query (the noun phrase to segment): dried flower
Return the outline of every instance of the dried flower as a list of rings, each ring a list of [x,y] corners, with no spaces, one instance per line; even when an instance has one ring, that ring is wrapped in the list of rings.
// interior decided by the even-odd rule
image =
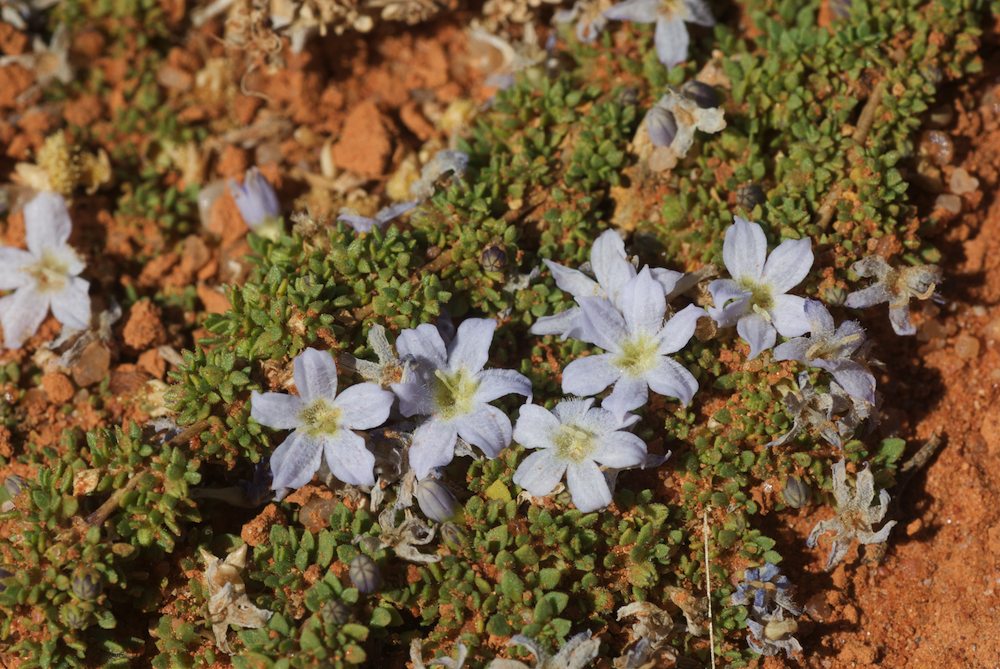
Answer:
[[[698,383],[688,370],[668,356],[684,348],[693,335],[698,319],[706,313],[699,307],[689,305],[665,322],[666,303],[661,284],[654,280],[647,267],[623,286],[619,300],[619,308],[606,298],[587,297],[578,299],[585,321],[578,338],[601,347],[608,353],[577,358],[564,369],[562,386],[564,392],[584,396],[595,395],[614,383],[614,390],[601,404],[621,419],[626,413],[643,405],[647,401],[649,389],[661,395],[678,398],[686,406],[698,388]]]
[[[508,646],[515,645],[525,646],[535,657],[534,669],[584,669],[597,657],[600,646],[600,640],[591,638],[591,633],[587,631],[576,635],[568,640],[554,656],[550,656],[536,641],[523,635],[516,635],[508,641]],[[533,669],[528,665],[519,661],[506,659],[495,659],[488,665],[487,669]]]
[[[804,312],[804,298],[785,294],[801,282],[809,272],[813,262],[811,242],[807,239],[784,241],[768,255],[766,238],[760,225],[736,216],[734,224],[727,229],[723,247],[723,258],[732,278],[714,280],[708,285],[715,305],[708,311],[720,327],[736,325],[738,334],[751,346],[749,360],[773,346],[778,333],[786,337],[797,337],[808,331],[809,325]]]
[[[893,269],[881,256],[868,256],[853,264],[852,271],[862,277],[871,277],[877,280],[866,288],[851,293],[846,297],[845,305],[850,308],[864,308],[885,302],[889,303],[889,317],[894,331],[899,335],[913,335],[917,331],[910,320],[909,309],[909,301],[913,298],[924,300],[931,298],[942,277],[941,269],[935,265],[926,265]]]
[[[467,169],[469,157],[466,153],[455,150],[440,150],[421,168],[421,177],[410,185],[410,194],[418,201],[423,201],[433,196],[436,184],[440,178],[448,173],[452,173],[455,180],[460,179]]]
[[[348,209],[341,209],[337,220],[347,223],[357,232],[366,233],[375,228],[382,229],[391,221],[415,208],[420,203],[417,201],[407,201],[389,205],[378,211],[373,218],[362,216]]]
[[[441,657],[433,659],[425,664],[422,658],[422,639],[415,639],[411,642],[410,649],[410,659],[414,669],[425,669],[429,666],[439,666],[448,669],[463,669],[469,653],[468,649],[463,643],[459,642],[456,645],[456,655],[454,658],[448,657]]]
[[[689,35],[685,22],[705,26],[712,26],[716,23],[707,5],[703,0],[625,0],[606,11],[605,15],[608,19],[644,23],[655,23],[655,45],[659,61],[669,68],[677,65],[688,58]]]
[[[354,431],[375,428],[387,421],[394,400],[392,394],[372,383],[360,383],[346,389],[337,396],[337,367],[329,353],[307,347],[293,362],[293,373],[299,396],[271,392],[265,393],[253,392],[251,398],[251,417],[259,423],[277,429],[294,431],[271,455],[270,463],[273,474],[272,488],[281,495],[286,488],[300,488],[308,482],[319,468],[322,455],[333,475],[339,480],[352,485],[369,486],[374,484],[374,457],[366,448],[364,438]]]
[[[874,405],[876,380],[866,366],[853,358],[865,342],[865,332],[857,321],[846,321],[835,329],[833,317],[822,303],[807,298],[803,310],[810,327],[810,335],[792,339],[776,347],[773,354],[775,360],[794,360],[828,371],[843,389],[854,398]]]
[[[700,130],[707,133],[717,133],[725,128],[724,112],[718,105],[706,107],[704,103],[711,103],[713,95],[717,101],[717,93],[710,87],[699,82],[693,81],[688,83],[687,93],[678,93],[672,90],[663,95],[647,114],[645,120],[647,131],[653,144],[659,147],[669,147],[677,158],[685,157],[693,144],[695,131]],[[700,84],[692,89],[690,84]]]
[[[889,521],[877,532],[873,531],[872,526],[882,521],[888,509],[890,497],[887,491],[883,490],[879,492],[879,504],[873,507],[872,503],[875,497],[874,478],[868,466],[857,474],[853,496],[847,485],[845,461],[841,461],[833,465],[833,491],[836,503],[836,517],[818,522],[807,539],[807,546],[811,548],[816,546],[819,536],[827,532],[836,532],[825,567],[827,572],[842,561],[854,539],[865,545],[887,542],[890,531],[897,521]]]
[[[206,565],[203,578],[209,593],[208,613],[218,648],[227,654],[232,652],[226,638],[229,625],[254,629],[262,628],[272,616],[272,612],[257,608],[247,597],[244,582],[240,573],[246,566],[247,544],[242,544],[239,548],[232,552],[223,561],[201,548],[201,555]]]
[[[801,645],[793,636],[797,631],[798,627],[795,620],[785,620],[783,610],[779,608],[770,614],[762,616],[760,620],[750,617],[747,622],[750,632],[747,636],[747,644],[753,651],[766,656],[778,655],[782,650],[789,656],[802,651]]]
[[[15,350],[37,331],[49,310],[64,327],[74,330],[84,330],[89,326],[91,314],[88,281],[78,277],[86,265],[67,243],[72,227],[65,200],[56,193],[39,193],[24,208],[27,251],[9,247],[0,247],[0,290],[14,290],[13,294],[0,298],[0,323],[3,327],[6,347]]]
[[[526,448],[539,450],[527,456],[517,468],[512,481],[536,497],[548,495],[565,476],[574,505],[581,511],[588,512],[608,506],[612,500],[611,491],[599,465],[620,468],[639,466],[646,461],[646,445],[638,436],[618,429],[620,423],[609,410],[593,407],[594,399],[562,401],[551,411],[537,405],[523,405],[514,432],[514,439]]]
[[[414,495],[421,510],[429,519],[442,523],[452,519],[457,512],[458,508],[457,500],[447,487],[438,480],[431,478],[426,478],[417,482],[414,488]]]
[[[576,0],[572,8],[556,10],[552,20],[558,24],[576,22],[575,33],[578,40],[585,44],[593,44],[601,32],[605,29],[608,20],[604,13],[610,6],[610,0]]]
[[[348,571],[351,582],[358,591],[363,594],[371,594],[377,591],[381,585],[382,580],[380,572],[375,562],[369,557],[363,554],[359,554],[350,562]]]
[[[798,378],[799,389],[788,392],[784,398],[785,409],[793,421],[793,425],[790,431],[781,437],[771,442],[766,446],[779,446],[789,442],[804,431],[817,434],[833,446],[842,447],[843,442],[868,415],[866,410],[859,411],[859,406],[835,383],[831,381],[829,392],[821,392],[809,380],[808,373],[802,372]]]
[[[458,437],[479,448],[491,459],[510,443],[512,427],[506,414],[489,403],[507,394],[531,396],[531,383],[524,375],[511,370],[484,370],[497,322],[487,319],[467,319],[458,328],[455,338],[446,345],[437,328],[427,323],[401,332],[397,340],[397,348],[403,360],[412,365],[413,377],[392,386],[400,401],[400,411],[406,416],[428,416],[427,420],[414,431],[412,444],[409,451],[409,463],[419,479],[425,478],[432,469],[446,465],[453,459]]]
[[[434,563],[441,560],[441,555],[421,553],[417,547],[429,544],[434,538],[435,530],[422,520],[412,515],[408,510],[404,510],[402,522],[397,523],[397,508],[391,507],[379,514],[379,524],[381,531],[377,539],[374,539],[372,549],[392,548],[398,557],[415,563]]]
[[[74,80],[74,72],[70,60],[70,34],[65,23],[60,23],[56,28],[48,44],[38,37],[33,40],[31,53],[20,54],[0,57],[0,68],[13,64],[18,64],[30,71],[35,75],[34,89],[47,87],[53,80],[67,85]]]
[[[245,222],[250,229],[256,232],[266,228],[281,216],[280,204],[274,189],[265,177],[261,174],[257,168],[253,167],[246,171],[242,185],[231,179],[228,183],[230,191]]]
[[[373,324],[369,330],[367,340],[370,347],[378,359],[378,363],[356,359],[352,361],[357,372],[367,381],[375,383],[384,388],[389,388],[394,383],[402,382],[407,374],[408,366],[400,360],[387,340],[385,328],[379,324]]]
[[[678,658],[669,643],[670,639],[679,629],[668,612],[649,602],[633,602],[617,610],[617,620],[621,621],[625,618],[632,617],[636,619],[629,630],[629,642],[622,655],[614,660],[613,665],[616,669],[655,669],[662,666],[668,666]]]
[[[744,571],[744,581],[738,584],[736,590],[731,596],[731,602],[734,606],[739,605],[751,606],[754,615],[765,616],[774,612],[776,608],[781,608],[796,616],[801,615],[802,609],[792,601],[793,588],[788,578],[780,573],[780,569],[775,564],[767,563],[761,568],[749,568]]]
[[[552,274],[559,288],[569,293],[578,300],[585,297],[604,297],[620,308],[621,291],[627,282],[637,275],[636,267],[626,257],[624,242],[616,230],[606,230],[594,241],[590,255],[590,266],[595,280],[580,270],[571,269],[547,259],[543,261]],[[540,318],[532,325],[531,332],[537,335],[556,334],[564,338],[579,338],[585,327],[585,319],[580,307],[573,307],[555,315]],[[662,285],[665,295],[670,295],[675,291],[684,275],[679,272],[658,268],[650,270],[654,279]]]

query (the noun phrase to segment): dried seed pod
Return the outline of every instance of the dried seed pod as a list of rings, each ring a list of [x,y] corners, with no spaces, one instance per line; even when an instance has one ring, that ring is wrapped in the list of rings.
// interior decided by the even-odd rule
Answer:
[[[792,476],[786,480],[782,494],[783,499],[790,507],[798,509],[803,507],[809,504],[811,496],[811,491],[808,485],[803,482],[800,478]]]
[[[755,206],[764,204],[766,201],[766,195],[763,189],[759,184],[753,183],[748,183],[739,187],[736,195],[737,205],[742,208],[748,210],[752,210]]]
[[[78,567],[73,573],[71,579],[71,589],[74,595],[78,598],[85,601],[95,599],[99,596],[103,586],[103,579],[101,574],[97,571],[88,567]]]
[[[721,103],[721,97],[716,89],[712,86],[699,81],[692,80],[684,84],[681,89],[682,94],[693,102],[699,107],[704,109],[720,107]]]
[[[425,479],[417,483],[414,493],[421,511],[430,519],[442,523],[450,519],[455,515],[457,508],[457,502],[455,498],[445,485],[434,479]]]
[[[654,106],[648,113],[646,118],[648,131],[650,139],[654,145],[661,147],[667,147],[672,144],[677,134],[678,128],[676,118],[672,112],[660,106]]]
[[[381,576],[377,565],[371,558],[363,554],[360,554],[352,560],[349,566],[349,576],[352,583],[362,594],[370,594],[378,590],[381,584]]]
[[[502,271],[506,268],[508,260],[507,255],[501,245],[497,244],[491,244],[480,254],[480,263],[484,271],[491,272],[497,272]]]

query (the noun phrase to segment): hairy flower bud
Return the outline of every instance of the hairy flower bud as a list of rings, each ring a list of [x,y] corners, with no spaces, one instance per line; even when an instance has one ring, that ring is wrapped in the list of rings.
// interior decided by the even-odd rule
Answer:
[[[371,558],[363,554],[360,554],[352,560],[349,566],[349,576],[352,583],[362,594],[370,594],[378,590],[381,584],[381,576],[377,565]]]
[[[94,569],[86,567],[79,567],[73,573],[71,580],[71,590],[76,597],[82,600],[92,600],[98,597],[102,589],[103,583],[102,575]]]
[[[60,620],[67,628],[77,630],[87,628],[88,619],[87,612],[71,602],[60,607],[59,612],[59,616]]]
[[[437,522],[444,522],[451,519],[456,513],[457,502],[455,498],[445,485],[434,479],[426,479],[416,483],[415,494],[419,507],[426,517]]]
[[[349,621],[351,613],[351,607],[340,599],[331,599],[324,604],[322,608],[322,613],[325,618],[338,625],[343,625]]]

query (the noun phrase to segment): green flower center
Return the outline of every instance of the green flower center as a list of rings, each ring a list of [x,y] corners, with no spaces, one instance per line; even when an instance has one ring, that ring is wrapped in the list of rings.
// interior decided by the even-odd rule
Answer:
[[[623,343],[620,351],[614,361],[615,366],[622,370],[624,374],[633,377],[640,377],[655,367],[658,355],[658,345],[654,338],[647,335],[641,335],[635,338],[627,340]]]
[[[61,291],[65,286],[67,281],[68,265],[61,259],[46,251],[38,262],[27,269],[28,274],[36,281],[37,288],[42,291]]]
[[[743,278],[739,282],[740,288],[751,293],[750,302],[751,308],[759,313],[760,310],[769,311],[773,308],[774,302],[771,289],[767,284],[758,283],[750,279]]]
[[[324,399],[317,399],[302,410],[299,416],[301,422],[307,435],[313,437],[334,435],[340,428],[340,421],[341,411]]]
[[[436,407],[441,417],[447,420],[470,413],[473,407],[473,399],[479,385],[475,378],[464,367],[450,374],[442,370],[435,370],[436,381],[433,394]]]
[[[560,458],[579,463],[587,459],[596,450],[595,435],[591,432],[575,425],[562,425],[553,439],[557,453]]]

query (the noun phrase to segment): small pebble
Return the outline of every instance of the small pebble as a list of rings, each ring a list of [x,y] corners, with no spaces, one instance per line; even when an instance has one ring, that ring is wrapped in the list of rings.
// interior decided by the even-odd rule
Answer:
[[[988,341],[995,341],[1000,340],[1000,318],[993,318],[985,327],[983,332]]]
[[[955,344],[955,352],[962,360],[971,360],[978,357],[980,350],[980,341],[975,337],[970,335],[964,334],[957,337]]]
[[[976,191],[979,185],[978,179],[972,176],[963,168],[958,168],[953,171],[949,180],[949,188],[953,194],[960,195]]]
[[[954,147],[950,138],[946,133],[939,130],[930,130],[924,132],[921,138],[920,148],[920,152],[927,156],[937,165],[942,166],[950,164],[954,157]]]
[[[954,215],[961,213],[962,203],[961,198],[957,195],[949,193],[950,194],[942,194],[938,196],[935,203],[935,207]]]

